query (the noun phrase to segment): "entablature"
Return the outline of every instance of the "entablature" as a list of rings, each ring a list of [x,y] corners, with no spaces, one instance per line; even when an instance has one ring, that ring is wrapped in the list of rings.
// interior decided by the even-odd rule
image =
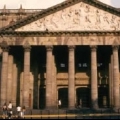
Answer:
[[[2,41],[6,41],[8,45],[24,45],[26,42],[30,44],[28,45],[120,45],[120,31],[103,31],[105,32],[96,31],[92,32],[94,31],[89,32],[87,31],[83,31],[77,32],[79,31],[67,32],[68,31],[64,32],[63,31],[61,32],[14,32],[8,31],[10,32],[1,32],[0,40],[0,44]]]

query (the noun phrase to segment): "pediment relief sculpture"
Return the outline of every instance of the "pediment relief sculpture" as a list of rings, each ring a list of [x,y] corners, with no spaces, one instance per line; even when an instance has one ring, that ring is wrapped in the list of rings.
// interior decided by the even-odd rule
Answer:
[[[16,29],[16,31],[80,31],[89,30],[87,31],[96,30],[120,30],[120,18],[117,16],[101,9],[99,9],[95,7],[82,2],[79,3],[74,5],[57,12],[54,13],[40,19],[31,23],[20,28]]]

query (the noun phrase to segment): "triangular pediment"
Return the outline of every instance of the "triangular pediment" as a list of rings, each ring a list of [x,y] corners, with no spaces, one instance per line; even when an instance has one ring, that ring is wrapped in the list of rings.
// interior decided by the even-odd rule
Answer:
[[[76,4],[59,11],[47,16],[33,22],[18,29],[15,31],[46,31],[44,30],[53,31],[72,31],[89,30],[120,30],[120,17],[117,16],[110,13],[97,8],[93,6],[87,4],[83,2],[81,2]]]
[[[18,27],[13,30],[18,31],[105,31],[120,30],[120,18],[119,14],[114,14],[114,12],[112,13],[107,10],[107,6],[106,5],[106,10],[89,3],[88,0],[86,3],[86,0],[80,0],[80,1],[74,4],[70,5],[66,7],[63,7],[63,9],[57,10],[53,12],[50,13],[52,14],[47,14],[40,17],[36,20],[36,18],[34,21],[30,22],[27,23],[22,26]],[[29,16],[28,20],[30,18]]]

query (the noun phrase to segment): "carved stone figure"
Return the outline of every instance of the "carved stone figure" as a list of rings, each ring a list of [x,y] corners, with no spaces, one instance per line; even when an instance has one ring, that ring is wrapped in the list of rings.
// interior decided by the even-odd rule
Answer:
[[[120,30],[120,18],[115,15],[111,14],[108,12],[104,11],[100,9],[84,3],[82,2],[79,3],[74,5],[63,9],[50,15],[49,15],[34,22],[20,28],[18,28],[18,30],[23,31],[23,30],[26,31],[29,29],[32,31],[40,30],[41,31],[47,31],[52,30],[57,31],[55,30],[64,31],[68,30],[71,31],[90,30]]]

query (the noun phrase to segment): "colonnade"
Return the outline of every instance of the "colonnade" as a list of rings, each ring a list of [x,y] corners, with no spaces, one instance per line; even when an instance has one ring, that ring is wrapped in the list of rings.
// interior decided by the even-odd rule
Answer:
[[[46,97],[46,108],[51,109],[51,108],[55,108],[57,105],[57,94],[56,79],[55,79],[53,74],[55,73],[56,69],[55,69],[54,59],[52,51],[53,51],[53,46],[49,45],[47,45],[46,48]],[[118,50],[118,46],[112,46],[112,50],[113,52],[111,56],[111,61],[109,65],[109,93],[110,105],[114,107],[115,109],[120,107],[119,106],[120,102],[119,101],[119,76],[119,63]],[[75,83],[75,47],[76,46],[70,45],[68,47],[68,105],[69,109],[71,109],[75,108]],[[97,46],[90,46],[91,52],[91,106],[93,109],[97,109],[98,107],[98,85],[97,66]],[[7,91],[7,83],[11,81],[7,77],[7,75],[10,70],[8,69],[8,65],[9,47],[7,46],[1,46],[3,51],[2,54],[2,60],[1,79],[1,89],[0,100],[0,104],[3,105],[6,100],[11,98],[8,98],[8,94],[10,94],[10,91]],[[22,103],[27,107],[29,107],[29,100],[28,102],[29,94],[29,88],[30,68],[30,54],[31,48],[29,45],[25,45],[24,48],[24,58],[23,85]],[[14,101],[15,101],[16,97],[16,94],[14,90],[11,100]],[[13,84],[14,88],[16,83],[14,80]]]

